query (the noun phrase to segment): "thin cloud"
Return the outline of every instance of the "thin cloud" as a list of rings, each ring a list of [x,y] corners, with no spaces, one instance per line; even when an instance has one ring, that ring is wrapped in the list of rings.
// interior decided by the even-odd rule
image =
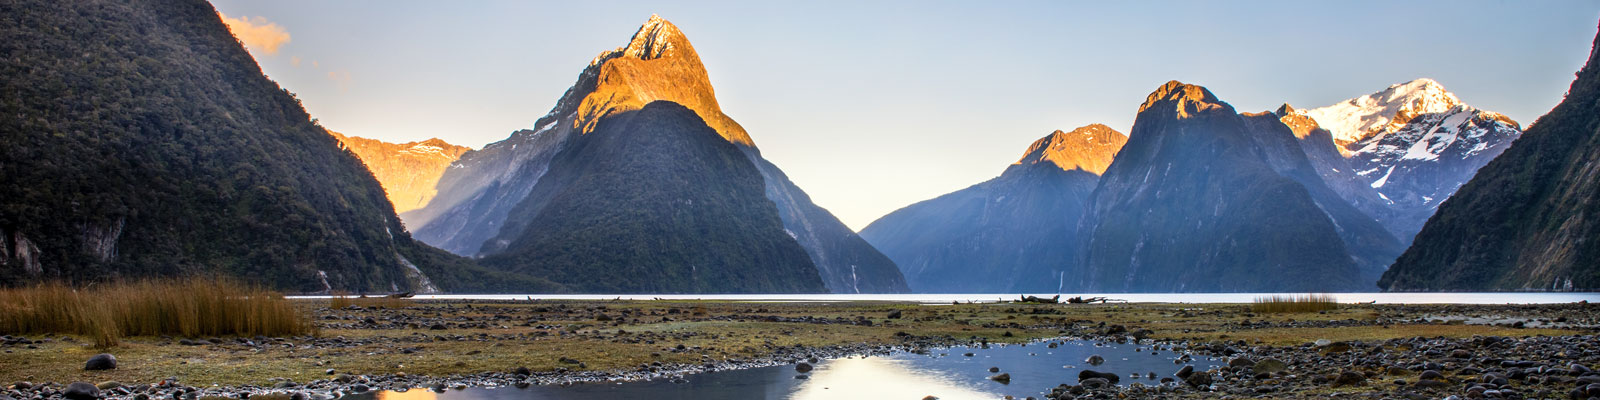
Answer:
[[[291,56],[291,59],[290,59],[292,66],[296,67],[300,66],[302,61],[301,57],[297,56]]]
[[[246,47],[259,50],[268,55],[275,55],[281,46],[291,40],[290,34],[282,27],[269,21],[263,17],[251,17],[231,18],[219,12],[222,20],[232,32]]]
[[[349,88],[351,80],[351,75],[349,71],[341,69],[336,71],[328,71],[327,76],[335,82],[341,92],[347,92]]]

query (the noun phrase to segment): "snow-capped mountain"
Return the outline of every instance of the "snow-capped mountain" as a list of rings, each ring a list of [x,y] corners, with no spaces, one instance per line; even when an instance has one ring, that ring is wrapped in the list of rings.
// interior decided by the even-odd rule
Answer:
[[[396,211],[402,213],[425,206],[436,195],[435,185],[447,167],[471,149],[467,147],[454,145],[436,138],[416,142],[390,143],[377,140],[345,135],[337,132],[329,131],[344,147],[359,157],[381,184]]]
[[[1389,269],[1378,284],[1387,290],[1437,290],[1460,291],[1532,290],[1593,291],[1600,286],[1600,218],[1600,162],[1600,113],[1594,112],[1600,101],[1600,36],[1596,37],[1587,64],[1578,72],[1563,101],[1529,127],[1526,132],[1440,206],[1436,214],[1416,236],[1414,244]],[[1493,136],[1509,122],[1478,116],[1468,119],[1460,114],[1441,118],[1436,128],[1418,131],[1420,135],[1433,135],[1437,130],[1449,129],[1458,136]],[[1479,148],[1480,144],[1460,144],[1438,139],[1415,152],[1402,147],[1411,158],[1447,160]],[[1492,144],[1477,153],[1479,157],[1494,149]],[[1384,187],[1395,184],[1392,176]]]
[[[1413,118],[1422,114],[1444,112],[1461,103],[1455,95],[1447,91],[1435,81],[1425,78],[1393,85],[1383,90],[1325,107],[1303,110],[1305,115],[1318,121],[1323,128],[1331,132],[1334,141],[1348,155],[1351,151],[1350,144],[1376,136],[1381,136],[1401,129]]]
[[[1402,241],[1408,243],[1441,203],[1474,175],[1478,169],[1497,156],[1521,134],[1521,125],[1501,114],[1477,109],[1465,104],[1432,79],[1419,79],[1326,107],[1298,111],[1332,133],[1333,140],[1348,160],[1347,167],[1363,182],[1378,193],[1386,210],[1368,206],[1366,211],[1379,220]],[[1363,196],[1348,189],[1340,193],[1349,200]],[[1323,163],[1318,168],[1331,169],[1340,167]],[[1361,201],[1352,200],[1360,208]]]

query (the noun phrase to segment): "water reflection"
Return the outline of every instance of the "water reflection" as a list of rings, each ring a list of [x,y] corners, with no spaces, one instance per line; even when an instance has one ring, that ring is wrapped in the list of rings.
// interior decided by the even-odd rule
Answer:
[[[999,394],[986,392],[956,384],[964,380],[950,376],[943,376],[925,371],[915,371],[909,368],[910,360],[879,358],[860,359],[844,359],[827,362],[817,369],[809,380],[805,381],[789,399],[798,400],[870,399],[893,398],[920,398],[926,395],[932,395],[942,399],[999,399]]]
[[[1042,343],[974,348],[954,348],[921,354],[907,353],[876,357],[857,357],[822,361],[809,374],[798,374],[791,365],[687,375],[684,384],[664,380],[617,383],[587,383],[564,386],[533,386],[525,389],[503,388],[478,388],[440,393],[417,389],[402,393],[386,392],[353,396],[344,400],[548,400],[630,399],[634,398],[726,400],[760,399],[779,400],[919,398],[930,395],[943,399],[995,399],[1007,395],[1023,398],[1030,396],[1040,397],[1057,384],[1077,382],[1078,373],[1087,368],[1118,375],[1123,386],[1135,382],[1153,386],[1185,364],[1202,371],[1219,365],[1221,360],[1208,359],[1180,360],[1181,354],[1150,345],[1103,343],[1087,341],[1060,341],[1050,344]],[[1009,384],[989,380],[991,367],[1011,375]],[[1107,361],[1102,365],[1089,365],[1085,360],[1092,355],[1100,355]]]
[[[378,392],[375,396],[376,400],[437,400],[437,394],[431,391],[418,389],[420,390],[412,390],[404,392],[394,392],[390,391]]]

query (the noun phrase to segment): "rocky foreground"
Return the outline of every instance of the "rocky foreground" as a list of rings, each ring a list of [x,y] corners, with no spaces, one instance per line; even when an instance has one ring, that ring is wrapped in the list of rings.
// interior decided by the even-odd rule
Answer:
[[[326,300],[298,302],[317,319],[318,335],[277,338],[127,338],[116,348],[95,349],[83,338],[64,336],[0,337],[0,400],[89,399],[107,398],[197,400],[206,397],[325,400],[377,390],[449,390],[480,386],[519,386],[650,379],[680,381],[688,374],[787,364],[813,364],[822,359],[964,345],[1051,340],[1135,341],[1166,351],[1227,360],[1225,367],[1202,371],[1177,366],[1135,383],[1090,370],[1064,376],[1048,398],[1508,398],[1600,398],[1600,339],[1600,307],[1585,303],[1531,306],[1407,305],[1352,305],[1317,313],[1253,313],[1248,305],[1140,304],[983,304],[929,305],[871,302],[834,304],[671,301],[393,301],[329,308]]]

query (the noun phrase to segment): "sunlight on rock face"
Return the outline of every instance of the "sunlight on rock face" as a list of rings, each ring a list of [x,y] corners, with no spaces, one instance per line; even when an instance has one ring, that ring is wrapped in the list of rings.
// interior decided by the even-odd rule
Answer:
[[[841,359],[821,364],[808,381],[801,386],[790,399],[795,400],[914,398],[931,395],[943,400],[978,399],[996,399],[999,395],[950,384],[955,379],[946,379],[930,373],[910,370],[903,364],[907,361],[881,358]]]

